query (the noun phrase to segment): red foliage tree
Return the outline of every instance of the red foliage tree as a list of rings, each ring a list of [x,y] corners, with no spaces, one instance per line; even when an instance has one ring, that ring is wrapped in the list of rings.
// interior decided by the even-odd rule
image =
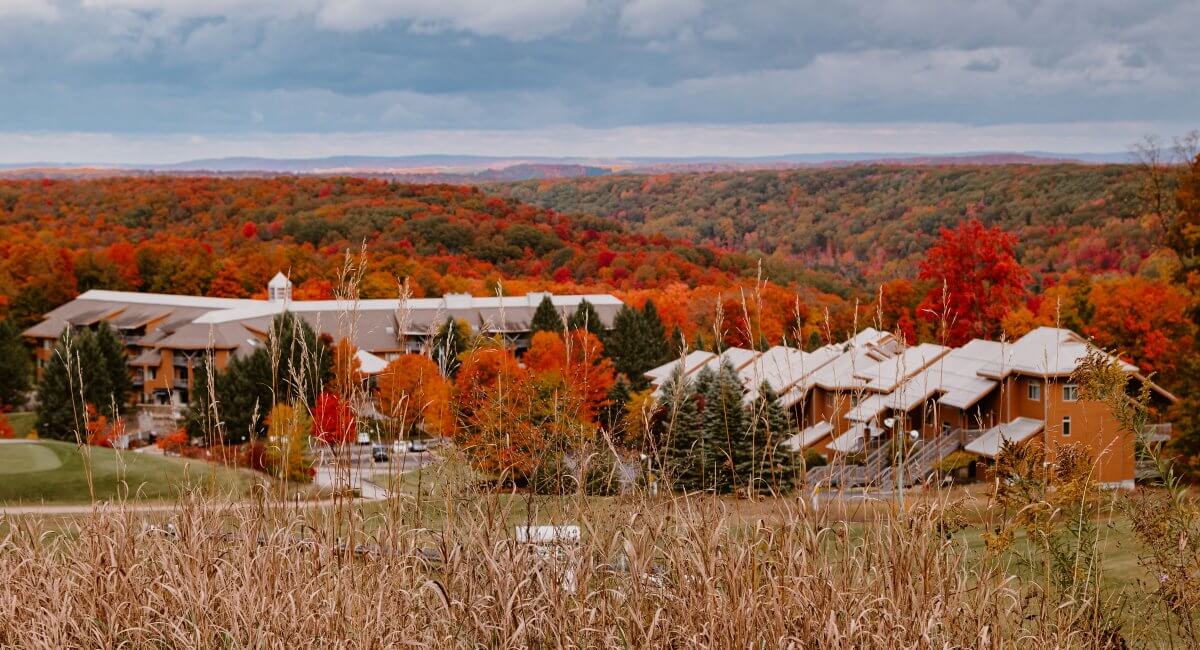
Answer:
[[[99,413],[95,406],[89,403],[86,407],[87,422],[85,426],[87,444],[94,446],[107,447],[111,448],[124,433],[124,421],[119,417],[110,422],[107,417]]]
[[[335,446],[345,445],[354,442],[357,436],[357,420],[348,404],[337,395],[330,392],[322,392],[318,397],[312,411],[313,426],[312,435],[323,442]]]
[[[1002,320],[1012,310],[1020,307],[1026,296],[1030,274],[1017,260],[1014,254],[1015,237],[997,228],[988,228],[973,218],[952,229],[942,228],[938,243],[930,249],[920,264],[919,278],[934,282],[919,307],[920,316],[938,326],[948,345],[961,345],[973,338],[994,338],[1000,333]]]

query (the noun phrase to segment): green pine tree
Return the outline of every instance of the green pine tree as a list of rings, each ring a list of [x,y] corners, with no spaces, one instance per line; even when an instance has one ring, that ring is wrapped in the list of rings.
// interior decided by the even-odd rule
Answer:
[[[532,334],[541,331],[555,332],[560,333],[564,331],[564,325],[562,317],[554,306],[550,296],[545,296],[536,309],[530,322],[530,330]]]
[[[568,320],[567,327],[571,330],[576,330],[580,329],[585,330],[593,334],[602,339],[605,333],[603,323],[598,313],[590,302],[584,299],[580,303],[575,311]]]
[[[268,349],[274,362],[273,385],[275,389],[275,403],[303,401],[312,406],[333,374],[331,342],[327,337],[321,336],[303,319],[289,312],[285,312],[275,317],[272,323],[268,340]]]
[[[605,430],[611,433],[615,433],[621,425],[625,412],[625,408],[632,396],[631,384],[624,376],[618,376],[607,394],[608,403],[600,409],[600,421]]]
[[[687,354],[687,344],[683,333],[680,327],[677,325],[673,327],[668,351],[672,357],[681,357]]]
[[[94,340],[102,357],[109,385],[109,398],[107,404],[96,404],[99,411],[108,417],[115,417],[129,402],[133,387],[125,345],[118,337],[107,321],[102,321],[94,332]]]
[[[642,309],[641,313],[643,330],[646,338],[645,362],[650,364],[646,371],[667,362],[678,355],[671,350],[664,326],[652,300],[648,299]]]
[[[658,433],[659,443],[658,448],[664,450],[666,473],[675,489],[683,491],[702,490],[705,446],[701,435],[702,414],[700,410],[700,396],[697,391],[696,383],[684,376],[680,368],[663,384],[658,401],[660,405]]]
[[[438,365],[444,375],[451,378],[456,374],[460,365],[460,356],[470,348],[471,342],[471,334],[469,326],[464,321],[457,321],[450,316],[445,321],[435,334],[430,344],[430,356]]]
[[[728,493],[743,485],[745,478],[737,475],[737,465],[747,450],[741,445],[749,424],[743,402],[744,392],[742,384],[736,372],[728,361],[723,361],[704,393],[704,413],[702,429],[706,447],[706,472],[705,479],[707,487],[721,493]]]
[[[12,319],[0,320],[0,411],[20,408],[26,403],[32,383],[33,367],[29,351],[22,338],[20,329]]]
[[[190,435],[211,440],[223,440],[227,443],[235,444],[266,435],[266,418],[275,403],[283,398],[272,389],[274,382],[271,353],[263,347],[248,355],[231,358],[224,371],[217,373],[210,384],[208,377],[209,364],[206,359],[193,368],[194,381],[186,425]]]
[[[625,375],[636,390],[641,390],[649,384],[643,373],[669,361],[674,356],[666,339],[663,327],[653,303],[649,301],[641,311],[626,305],[622,307],[614,318],[613,327],[605,338],[605,349],[617,372]]]
[[[795,457],[781,443],[793,435],[790,419],[785,409],[779,404],[779,395],[764,381],[758,391],[758,395],[751,409],[751,421],[740,443],[739,464],[736,471],[750,494],[784,494],[793,489],[796,479]]]
[[[78,351],[78,338],[64,332],[52,350],[37,388],[37,411],[35,427],[40,437],[74,441],[76,435],[83,435],[86,418],[81,388],[78,384],[80,375],[80,357]]]
[[[40,436],[62,440],[75,440],[77,435],[85,435],[87,405],[93,405],[98,412],[110,418],[119,414],[123,404],[117,403],[113,388],[114,382],[113,371],[97,338],[97,333],[87,330],[73,333],[65,330],[53,349],[37,390],[38,409],[35,426]],[[128,382],[128,369],[122,365],[117,382],[122,377]]]

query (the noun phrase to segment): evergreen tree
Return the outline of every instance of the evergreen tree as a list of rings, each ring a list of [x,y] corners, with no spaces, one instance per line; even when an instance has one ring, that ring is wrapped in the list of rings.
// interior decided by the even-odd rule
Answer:
[[[32,364],[29,352],[22,339],[20,330],[12,319],[0,320],[0,412],[18,408],[25,404],[32,381]]]
[[[78,353],[78,338],[64,332],[54,347],[48,360],[37,388],[37,412],[35,428],[41,437],[65,440],[74,439],[76,435],[83,436],[86,421],[85,408],[78,383],[80,374],[80,357]]]
[[[571,330],[583,329],[593,334],[602,339],[605,334],[605,329],[598,313],[590,302],[584,299],[580,303],[575,311],[568,320],[567,327]]]
[[[821,347],[823,343],[821,335],[818,330],[814,329],[809,334],[807,341],[807,351],[813,351]]]
[[[672,331],[668,352],[669,352],[671,357],[681,357],[687,353],[687,344],[683,332],[677,324]]]
[[[101,321],[94,334],[96,346],[102,357],[109,383],[110,402],[106,405],[96,404],[100,412],[111,418],[117,415],[113,408],[122,409],[128,404],[133,388],[125,345],[106,321]]]
[[[455,321],[452,317],[448,317],[435,334],[431,342],[430,355],[445,376],[452,377],[456,375],[460,364],[460,356],[470,348],[471,340],[470,329],[463,321]]]
[[[114,392],[114,384],[129,380],[127,367],[122,364],[118,373],[114,373],[114,365],[109,363],[96,333],[87,329],[74,334],[65,330],[52,351],[37,390],[38,404],[36,426],[39,435],[60,440],[74,440],[76,435],[84,435],[87,405],[93,405],[99,414],[111,419],[117,417],[124,404],[116,401],[118,396]]]
[[[647,370],[667,362],[677,355],[671,350],[664,326],[652,300],[648,299],[641,311],[642,323],[644,328],[646,349],[645,354],[647,363],[651,363]]]
[[[561,316],[553,304],[549,296],[544,296],[535,311],[530,323],[530,329],[532,334],[540,331],[547,331],[559,333],[564,332],[564,324]]]
[[[624,417],[626,406],[630,400],[632,395],[631,385],[625,377],[618,375],[607,395],[607,403],[600,410],[600,421],[603,427],[610,433],[616,433]]]
[[[666,472],[676,490],[691,491],[703,488],[703,459],[705,445],[700,435],[702,419],[699,396],[694,382],[690,381],[678,369],[661,387],[658,432],[659,448],[665,452]]]
[[[291,402],[302,400],[310,406],[314,405],[317,398],[333,375],[331,343],[326,337],[322,337],[304,320],[289,312],[284,312],[273,319],[268,340],[269,351],[274,362],[273,385],[275,392],[275,402]]]
[[[706,447],[706,482],[708,487],[722,493],[728,493],[744,483],[745,478],[737,474],[736,468],[745,451],[741,444],[749,424],[743,403],[743,386],[736,372],[728,361],[723,361],[704,394],[704,413],[702,429]]]
[[[763,382],[751,410],[751,422],[739,444],[737,472],[742,483],[751,494],[787,493],[794,488],[795,480],[794,455],[781,444],[793,434],[787,413],[779,402],[779,396],[768,383]]]
[[[194,381],[186,426],[190,435],[211,440],[223,439],[226,443],[235,444],[265,435],[266,429],[266,418],[276,402],[282,398],[273,391],[272,359],[269,350],[259,348],[249,355],[231,358],[224,371],[216,374],[210,387],[208,378],[209,364],[207,359],[193,367]],[[216,402],[215,409],[212,402],[215,396]]]
[[[608,334],[605,341],[605,350],[613,361],[616,370],[627,377],[635,389],[644,388],[648,382],[644,376],[645,372],[666,362],[674,357],[667,342],[662,324],[652,303],[648,301],[641,311],[626,305],[622,307],[614,318],[613,329]]]

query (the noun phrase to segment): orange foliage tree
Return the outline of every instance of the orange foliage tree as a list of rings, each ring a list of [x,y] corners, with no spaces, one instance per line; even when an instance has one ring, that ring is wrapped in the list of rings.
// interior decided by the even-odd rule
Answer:
[[[456,443],[479,470],[519,483],[529,480],[542,464],[560,457],[563,452],[581,447],[595,432],[594,413],[589,415],[587,392],[578,388],[590,383],[597,387],[611,386],[612,368],[604,362],[594,363],[592,355],[600,348],[597,340],[582,332],[570,342],[540,336],[531,362],[527,357],[527,367],[523,367],[509,351],[498,348],[477,349],[465,354],[455,381]]]
[[[527,368],[537,377],[552,381],[560,378],[568,392],[564,395],[565,399],[578,402],[579,418],[593,424],[600,408],[608,404],[608,395],[615,382],[615,371],[612,361],[604,356],[603,345],[595,335],[583,330],[573,330],[565,335],[552,332],[536,332],[532,338],[530,347],[523,359]]]
[[[454,423],[450,408],[451,387],[441,374],[436,363],[426,356],[415,354],[405,354],[391,361],[377,377],[378,394],[377,398],[381,412],[402,425],[401,433],[411,431],[413,427],[419,427],[429,434],[441,436],[452,434]]]
[[[361,363],[357,356],[357,349],[347,338],[341,338],[334,346],[332,355],[333,361],[333,374],[329,388],[331,392],[344,400],[349,400],[355,395],[362,383],[364,377],[361,371]]]
[[[15,430],[4,413],[0,411],[0,439],[12,439],[15,435]]]
[[[1190,317],[1190,298],[1184,291],[1169,283],[1137,277],[1119,277],[1099,281],[1094,284],[1090,296],[1092,308],[1090,323],[1085,330],[1100,346],[1118,349],[1127,354],[1145,371],[1171,372],[1175,370],[1180,359],[1180,351],[1192,349],[1196,328]]]

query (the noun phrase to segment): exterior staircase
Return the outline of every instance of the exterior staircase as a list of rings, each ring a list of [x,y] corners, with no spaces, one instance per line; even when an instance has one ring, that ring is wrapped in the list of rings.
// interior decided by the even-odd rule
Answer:
[[[885,443],[873,449],[862,464],[848,465],[841,462],[815,468],[808,472],[806,482],[811,487],[818,485],[829,487],[859,487],[868,485],[884,489],[897,487],[897,469],[893,464],[891,445]],[[983,433],[985,429],[965,429],[957,428],[940,434],[934,438],[923,440],[911,447],[904,462],[903,482],[905,486],[911,486],[926,480],[940,462],[955,451],[959,450]]]
[[[889,445],[885,444],[875,447],[866,457],[863,464],[848,464],[836,462],[832,464],[814,468],[807,473],[806,482],[810,487],[820,485],[826,487],[856,487],[870,484],[886,462]]]
[[[983,433],[983,429],[964,429],[958,428],[940,434],[935,438],[923,440],[911,448],[904,462],[903,485],[908,486],[924,482],[940,462],[952,453],[960,449]],[[897,487],[897,467],[889,466],[879,472],[876,483],[880,488]]]

